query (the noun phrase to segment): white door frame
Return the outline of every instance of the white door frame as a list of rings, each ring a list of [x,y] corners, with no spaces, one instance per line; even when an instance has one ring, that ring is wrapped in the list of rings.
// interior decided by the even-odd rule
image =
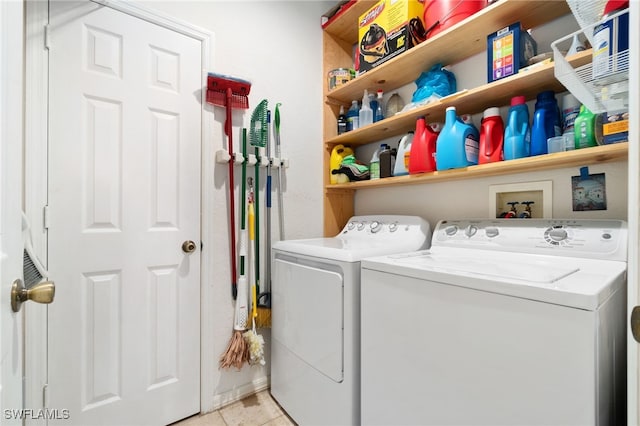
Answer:
[[[33,7],[27,7],[26,20],[29,29],[25,54],[30,61],[46,65],[38,67],[42,72],[31,74],[26,84],[26,121],[34,123],[27,135],[25,162],[27,166],[25,187],[28,215],[34,225],[43,223],[43,209],[47,202],[46,184],[47,180],[47,126],[43,116],[47,117],[48,71],[48,52],[41,47],[46,41],[46,25],[49,16],[38,3],[48,3],[36,1]],[[201,349],[200,360],[215,360],[214,345],[213,286],[214,278],[212,264],[203,260],[211,257],[213,226],[213,194],[215,189],[213,179],[206,178],[214,175],[214,153],[212,144],[204,142],[212,140],[214,116],[204,100],[204,91],[201,112],[201,167],[201,239],[204,243],[201,252],[201,298],[200,311]],[[201,41],[202,74],[202,86],[205,91],[207,73],[212,67],[214,33],[131,2],[116,0],[90,0],[97,3]],[[28,332],[26,368],[30,375],[26,379],[26,407],[40,408],[42,404],[42,385],[46,383],[46,370],[41,367],[46,364],[46,327],[42,326],[43,314],[35,309],[27,313]],[[214,403],[216,363],[212,362],[201,362],[200,391],[200,412],[206,412],[214,410]],[[42,247],[38,254],[44,260],[46,253]],[[44,181],[45,191],[40,187]],[[39,242],[45,248],[46,243]]]
[[[627,318],[629,322],[632,308],[640,303],[639,291],[640,275],[639,261],[640,251],[640,130],[640,95],[638,95],[640,88],[640,78],[638,74],[640,67],[640,27],[636,24],[640,23],[640,2],[632,1],[630,5],[629,46],[629,111],[630,115],[629,126],[628,183],[628,223],[629,231],[628,254],[628,311]],[[638,425],[640,420],[639,410],[640,406],[640,395],[639,344],[634,339],[629,329],[627,344],[627,366],[628,370],[627,393],[628,418],[627,425]]]

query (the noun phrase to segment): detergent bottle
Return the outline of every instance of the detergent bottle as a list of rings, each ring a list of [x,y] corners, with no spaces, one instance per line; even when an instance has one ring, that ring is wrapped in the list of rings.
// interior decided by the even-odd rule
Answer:
[[[393,151],[388,144],[383,144],[379,153],[380,174],[380,178],[392,177],[393,165],[393,158],[395,154],[395,148]]]
[[[330,169],[329,173],[330,179],[330,184],[343,183],[341,179],[341,175],[332,174],[332,170],[340,169],[342,161],[346,156],[354,154],[353,150],[349,147],[348,148],[341,144],[335,146],[332,150],[330,157]]]
[[[456,107],[448,107],[446,111],[444,127],[438,136],[436,146],[436,162],[437,170],[443,170],[463,167],[478,164],[479,136],[479,132],[473,125],[465,123],[456,116]]]
[[[396,160],[393,172],[393,176],[398,176],[405,175],[409,174],[409,168],[410,152],[414,135],[414,131],[411,131],[404,135],[398,144]]]
[[[370,173],[370,179],[380,179],[380,152],[385,149],[386,144],[381,144],[379,148],[373,153],[370,163],[369,167]]]
[[[574,123],[574,127],[575,149],[597,146],[602,142],[603,135],[602,128],[602,114],[593,114],[584,104],[580,108],[580,112]]]
[[[480,134],[478,164],[501,161],[503,158],[503,150],[504,124],[499,112],[499,108],[495,107],[485,109],[483,116]]]
[[[526,100],[524,96],[516,96],[511,99],[511,103],[508,114],[507,124],[505,129],[504,138],[503,156],[504,160],[510,160],[529,156],[530,150],[530,138],[529,115],[529,111],[525,102]]]
[[[436,142],[438,135],[430,126],[426,125],[425,117],[419,117],[416,122],[415,134],[410,148],[409,165],[408,169],[410,174],[414,174],[421,173],[436,171],[435,157],[436,147]]]
[[[561,136],[560,113],[558,105],[553,91],[543,91],[537,95],[537,99],[531,129],[531,156],[546,154],[548,153],[547,144],[547,140],[552,137]]]

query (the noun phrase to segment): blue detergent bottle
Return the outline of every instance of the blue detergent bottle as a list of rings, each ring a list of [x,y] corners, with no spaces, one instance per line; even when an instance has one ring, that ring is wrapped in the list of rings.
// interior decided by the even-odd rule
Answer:
[[[445,123],[437,139],[436,148],[436,166],[437,170],[444,170],[464,167],[477,164],[478,163],[479,141],[479,134],[478,130],[475,126],[465,123],[457,117],[455,106],[446,108]]]
[[[503,149],[504,160],[510,160],[529,156],[530,152],[530,138],[529,115],[529,110],[526,104],[526,98],[523,96],[516,96],[511,99],[511,104],[508,113],[507,123],[505,129]]]
[[[553,91],[543,91],[537,95],[531,130],[531,156],[546,154],[548,153],[547,142],[549,138],[562,135],[560,115],[558,104]]]

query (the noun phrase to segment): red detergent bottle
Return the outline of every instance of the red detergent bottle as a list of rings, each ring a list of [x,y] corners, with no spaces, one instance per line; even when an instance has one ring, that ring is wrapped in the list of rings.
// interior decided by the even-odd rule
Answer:
[[[424,117],[419,117],[416,122],[416,127],[412,144],[411,144],[409,160],[409,174],[414,174],[436,171],[435,156],[436,142],[438,135],[430,126],[426,124]]]
[[[482,164],[504,160],[503,159],[504,124],[500,115],[499,108],[495,107],[485,109],[481,126],[479,144],[479,154],[478,163]]]

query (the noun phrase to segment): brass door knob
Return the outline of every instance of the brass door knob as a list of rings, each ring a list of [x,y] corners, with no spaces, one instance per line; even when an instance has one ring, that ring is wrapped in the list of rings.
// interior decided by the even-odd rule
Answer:
[[[37,303],[48,304],[53,302],[55,294],[55,284],[51,281],[43,281],[27,289],[21,280],[17,279],[13,283],[11,291],[11,304],[13,312],[17,312],[20,310],[22,303],[30,300]]]
[[[191,253],[195,251],[196,249],[196,245],[194,241],[188,240],[186,241],[184,241],[182,245],[182,249],[184,253]]]

